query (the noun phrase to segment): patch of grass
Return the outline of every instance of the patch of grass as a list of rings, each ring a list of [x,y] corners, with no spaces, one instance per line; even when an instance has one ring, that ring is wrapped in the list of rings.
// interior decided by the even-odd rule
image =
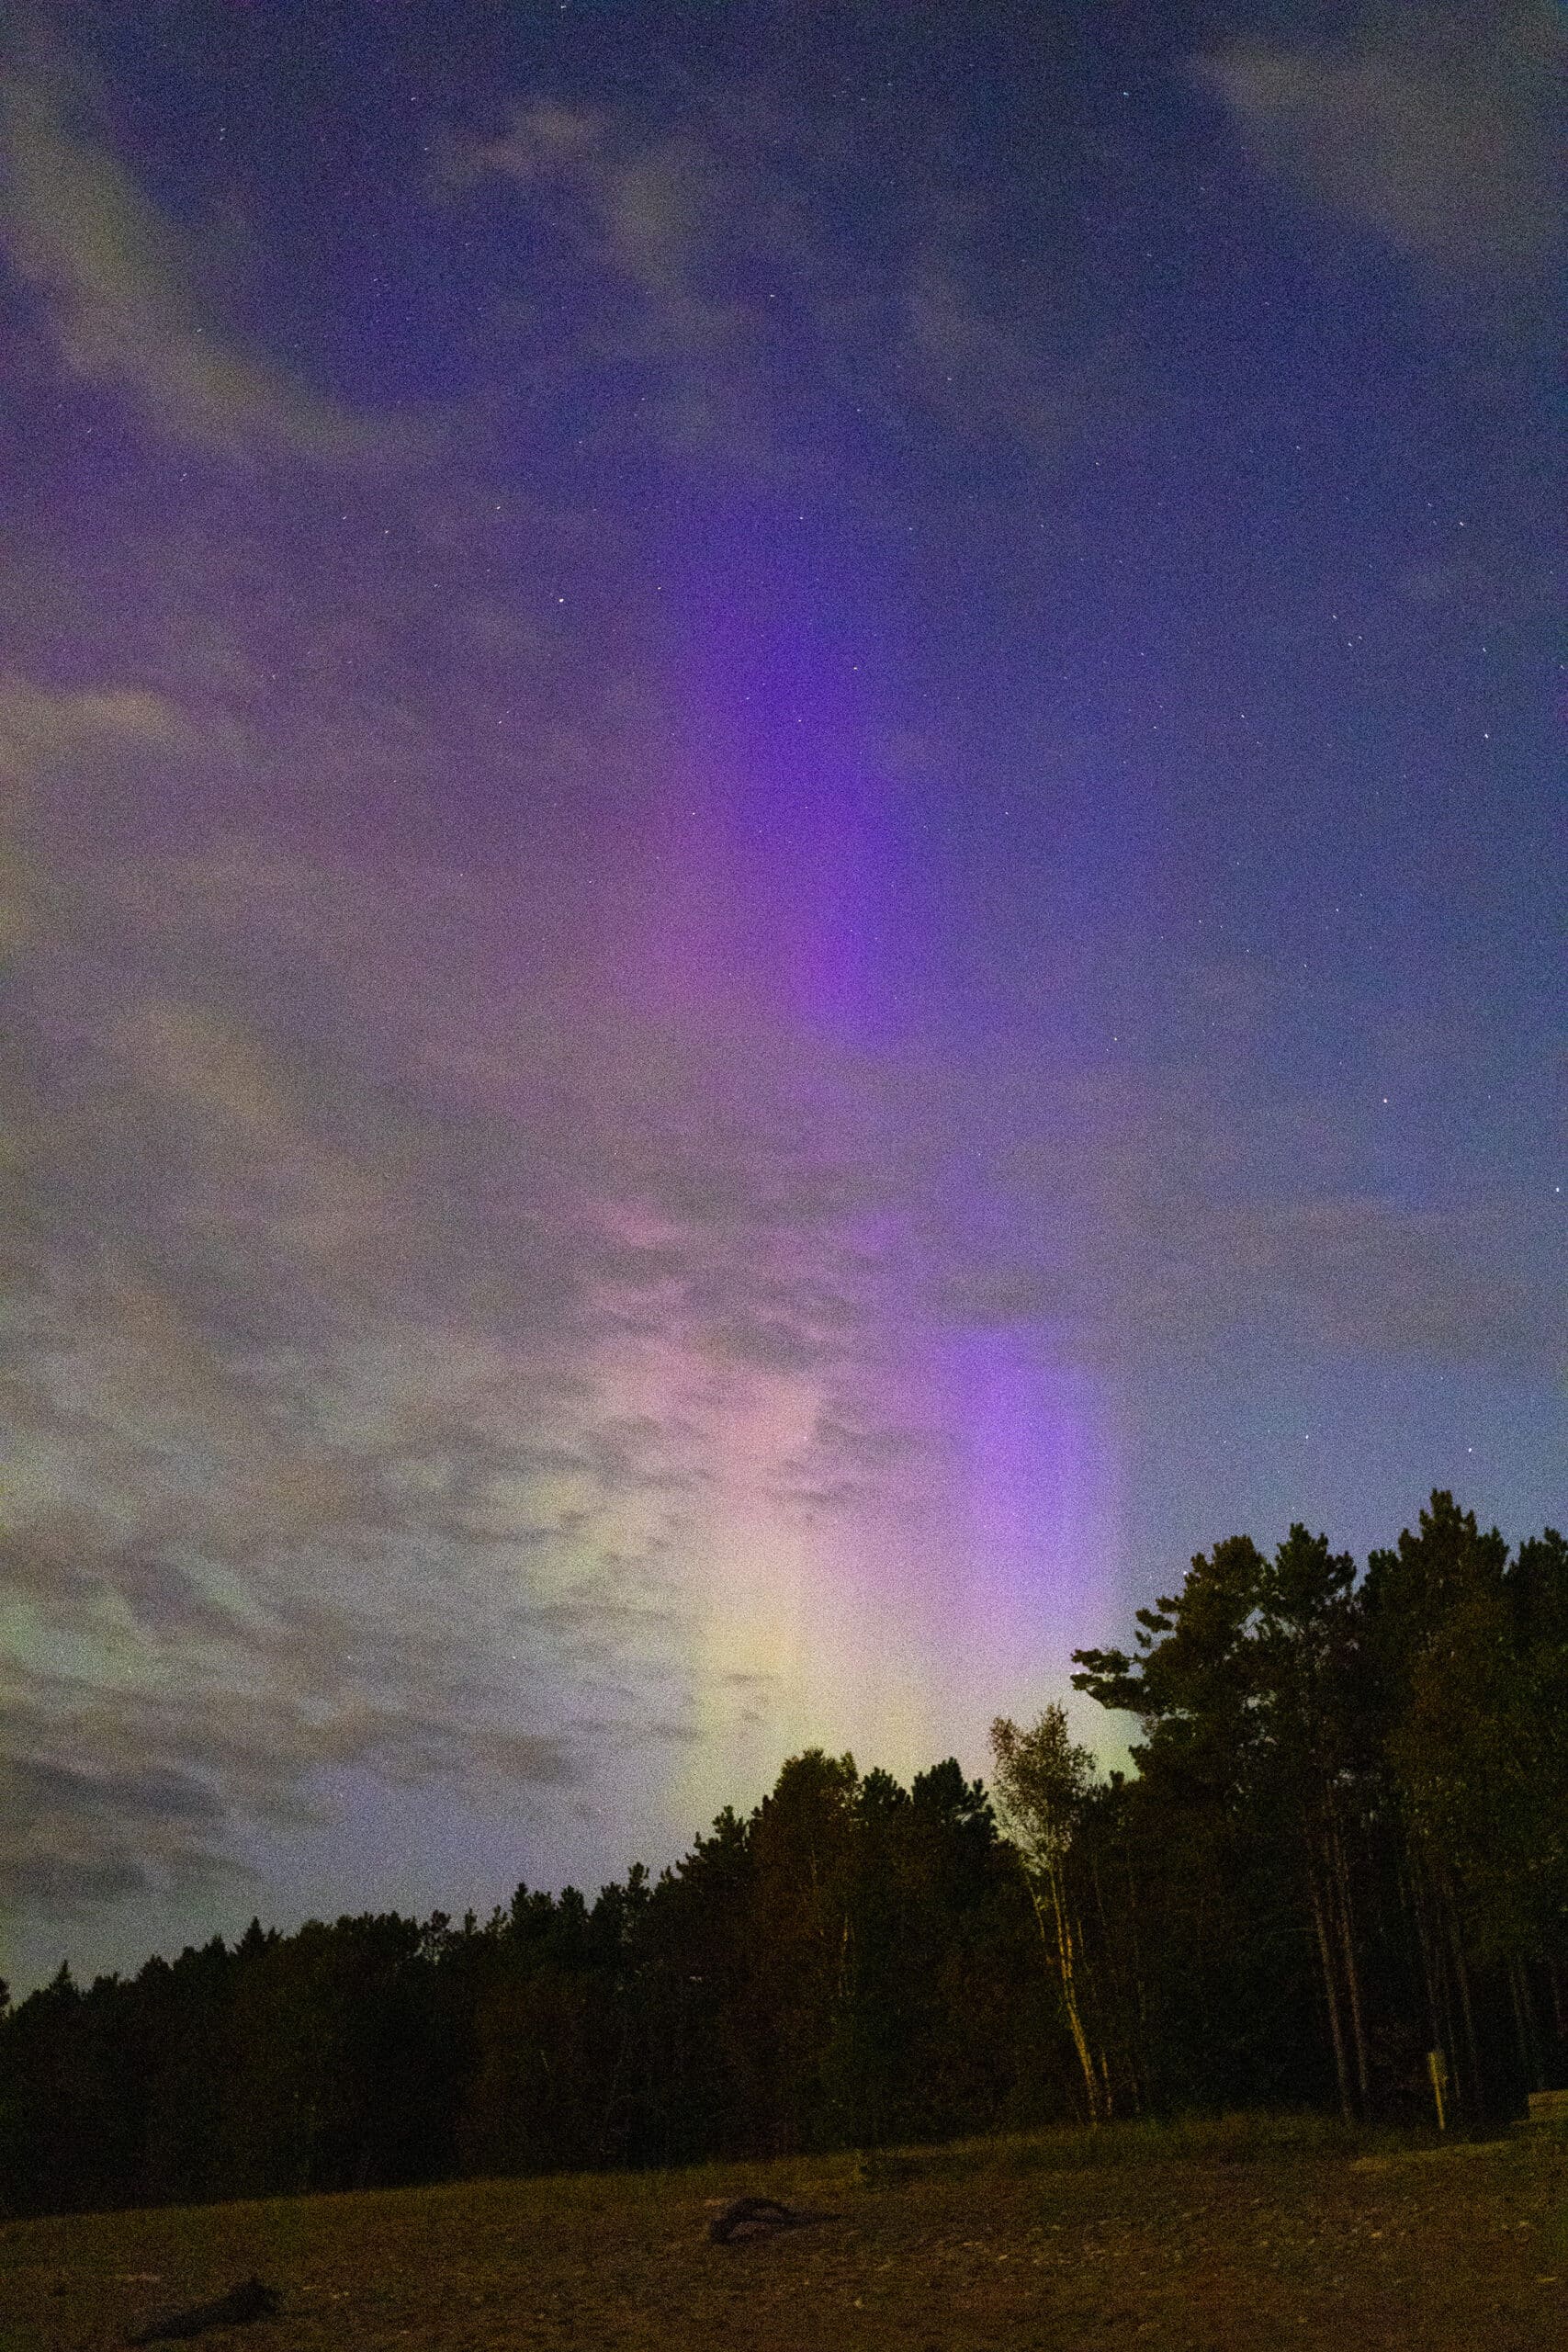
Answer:
[[[959,2143],[935,2149],[915,2146],[866,2152],[859,2160],[858,2178],[867,2186],[888,2186],[919,2177],[949,2177],[1000,2169],[1021,2173],[1134,2168],[1189,2161],[1220,2165],[1244,2165],[1303,2155],[1360,2157],[1375,2153],[1436,2144],[1435,2134],[1353,2126],[1315,2112],[1262,2114],[1250,2112],[1120,2121],[1092,2131],[1069,2128]]]
[[[1270,2114],[1237,2113],[1129,2120],[1091,2132],[1053,2133],[1028,2143],[1032,2153],[1026,2160],[1046,2167],[1066,2165],[1138,2165],[1190,2160],[1222,2164],[1247,2164],[1282,2156],[1352,2154],[1410,2139],[1410,2134],[1369,2130],[1318,2112]]]
[[[0,2224],[0,2352],[105,2352],[155,2312],[207,2299],[254,2271],[279,2291],[279,2317],[201,2338],[207,2352],[1074,2352],[1104,2341],[1170,2352],[1261,2352],[1337,2342],[1414,2352],[1529,2352],[1568,2335],[1568,2144],[1519,2139],[1475,2150],[1467,2163],[1364,2164],[1369,2143],[1300,2119],[1231,2118],[760,2165],[719,2165],[682,2173],[467,2183],[425,2189]],[[825,2218],[773,2239],[728,2247],[709,2244],[705,2225],[719,2203],[751,2191],[812,2209]]]

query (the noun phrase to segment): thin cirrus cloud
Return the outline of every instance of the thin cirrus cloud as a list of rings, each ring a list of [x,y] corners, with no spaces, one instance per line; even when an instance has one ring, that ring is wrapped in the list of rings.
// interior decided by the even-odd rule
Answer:
[[[281,454],[321,465],[354,463],[408,448],[407,430],[388,419],[361,414],[314,391],[231,333],[197,288],[186,241],[108,148],[71,126],[58,95],[46,85],[14,72],[0,76],[0,247],[14,272],[40,296],[46,330],[62,368],[73,378],[121,390],[164,436],[230,458],[262,458]]]
[[[1374,231],[1438,281],[1479,287],[1497,277],[1516,282],[1540,274],[1561,235],[1561,143],[1556,134],[1565,52],[1562,13],[1547,0],[1479,0],[1479,5],[1370,10],[1355,38],[1330,45],[1247,38],[1199,59],[1194,70],[1224,100],[1260,161],[1323,205]]]
[[[638,415],[668,447],[691,452],[724,449],[765,462],[774,455],[775,424],[759,371],[764,322],[756,301],[739,289],[736,266],[755,222],[756,202],[712,142],[688,130],[655,141],[632,135],[613,109],[536,100],[516,103],[500,137],[448,141],[436,192],[445,201],[481,198],[487,185],[503,182],[559,240],[558,262],[571,280],[574,329],[564,340],[566,368],[629,369],[644,391]],[[499,314],[526,334],[533,321],[515,287],[497,286]],[[562,363],[561,320],[552,315],[546,364]]]
[[[40,897],[47,903],[60,878],[35,835],[39,787],[63,767],[84,759],[100,763],[159,756],[180,742],[185,725],[175,704],[138,684],[120,684],[63,691],[41,687],[26,678],[0,680],[0,954],[16,949],[38,922]]]
[[[1028,458],[1052,459],[1090,424],[1125,416],[1141,399],[1132,351],[1110,317],[1082,328],[1082,285],[1066,298],[1053,271],[1023,272],[1022,282],[996,288],[975,262],[980,193],[956,185],[890,191],[887,266],[878,283],[837,248],[830,151],[772,126],[764,152],[739,155],[714,123],[698,121],[651,138],[611,107],[519,100],[499,137],[448,140],[436,187],[441,200],[480,202],[501,182],[555,248],[569,286],[570,334],[553,308],[539,365],[608,377],[620,369],[636,386],[636,425],[680,454],[726,454],[776,469],[799,456],[799,421],[830,405],[902,440],[912,415],[934,420],[965,443],[994,437]],[[537,319],[516,288],[497,287],[498,314],[526,337]]]

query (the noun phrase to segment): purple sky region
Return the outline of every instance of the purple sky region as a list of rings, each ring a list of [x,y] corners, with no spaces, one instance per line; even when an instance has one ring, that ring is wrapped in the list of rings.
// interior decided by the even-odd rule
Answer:
[[[518,6],[88,5],[15,10],[0,51],[0,934],[6,958],[5,1747],[0,1969],[17,1987],[316,1910],[462,1908],[667,1860],[809,1742],[908,1774],[951,1753],[982,1771],[989,1718],[1065,1695],[1073,1646],[1118,1641],[1200,1546],[1303,1521],[1364,1556],[1443,1485],[1516,1540],[1562,1518],[1561,1170],[1551,1086],[1561,1045],[1561,452],[1551,408],[1561,244],[1562,11],[1541,5],[911,7],[630,0]],[[1073,1702],[1075,1729],[1117,1761],[1126,1728]]]

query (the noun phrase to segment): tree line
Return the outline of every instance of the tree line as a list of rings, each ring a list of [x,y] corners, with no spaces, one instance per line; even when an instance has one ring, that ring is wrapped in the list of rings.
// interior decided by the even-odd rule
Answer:
[[[1450,2121],[1480,2122],[1517,2109],[1528,2089],[1568,2080],[1568,1544],[1551,1529],[1514,1553],[1442,1493],[1364,1572],[1298,1525],[1269,1558],[1244,1536],[1195,1557],[1179,1591],[1137,1612],[1133,1649],[1075,1652],[1077,1687],[1138,1724],[1132,1770],[1100,1779],[1055,1704],[1031,1724],[996,1723],[991,1791],[949,1758],[903,1784],[816,1749],[794,1758],[748,1818],[728,1809],[657,1882],[639,1865],[596,1897],[519,1889],[487,1919],[370,1915],[243,1934],[78,1987],[67,1970],[0,2017],[0,2208],[17,2213],[382,2186],[441,2178],[856,2147],[1202,2108],[1337,2106],[1350,2121],[1430,2116],[1436,2072]]]

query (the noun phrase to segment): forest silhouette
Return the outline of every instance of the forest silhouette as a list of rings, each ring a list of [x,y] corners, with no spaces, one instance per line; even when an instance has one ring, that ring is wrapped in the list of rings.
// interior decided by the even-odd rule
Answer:
[[[16,2215],[903,2143],[1058,2123],[1253,2107],[1336,2109],[1352,2122],[1430,2120],[1439,2084],[1448,2125],[1479,2125],[1520,2110],[1528,2091],[1568,2080],[1568,1543],[1553,1529],[1510,1550],[1443,1492],[1364,1572],[1298,1525],[1270,1558],[1242,1536],[1195,1557],[1179,1591],[1137,1612],[1133,1649],[1075,1652],[1077,1687],[1138,1723],[1132,1770],[1100,1779],[1054,1703],[1032,1724],[993,1727],[994,1790],[944,1760],[904,1785],[817,1748],[791,1759],[749,1818],[728,1810],[657,1881],[639,1865],[596,1897],[519,1889],[487,1919],[367,1915],[212,1942],[79,1988],[67,1970],[0,2017],[0,2208]]]

